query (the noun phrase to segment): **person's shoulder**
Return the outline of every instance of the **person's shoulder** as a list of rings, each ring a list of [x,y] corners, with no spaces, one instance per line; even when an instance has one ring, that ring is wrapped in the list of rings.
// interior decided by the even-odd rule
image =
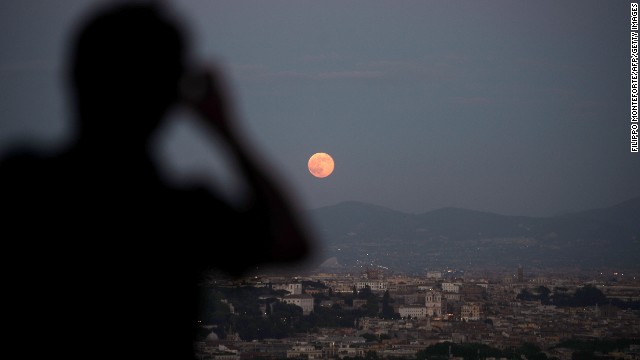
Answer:
[[[203,184],[197,182],[179,185],[162,182],[165,194],[167,195],[168,200],[175,204],[179,204],[184,210],[189,209],[193,210],[202,209],[209,209],[209,211],[216,209],[220,211],[230,212],[234,212],[232,206],[217,193]]]
[[[0,159],[0,176],[4,179],[20,176],[29,173],[37,171],[43,168],[49,159],[42,153],[32,149],[20,148],[7,150]]]
[[[26,148],[17,148],[6,151],[0,159],[0,185],[4,188],[3,191],[15,191],[20,188],[31,187],[38,183],[41,186],[46,183],[53,183],[60,174],[64,173],[65,164],[68,162],[63,155],[57,153],[42,151]]]

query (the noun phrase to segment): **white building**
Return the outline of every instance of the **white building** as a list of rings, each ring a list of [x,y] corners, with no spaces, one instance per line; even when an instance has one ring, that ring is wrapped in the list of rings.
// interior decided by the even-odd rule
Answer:
[[[302,284],[300,283],[288,283],[286,284],[273,284],[272,287],[273,290],[285,290],[289,292],[289,293],[293,295],[302,294]]]
[[[460,286],[461,288],[462,283],[455,282],[443,282],[442,285],[442,289],[444,292],[448,292],[457,293],[460,291]]]
[[[311,345],[304,343],[300,343],[293,346],[291,350],[287,350],[287,358],[293,358],[300,359],[298,358],[311,359],[323,359],[323,354],[322,350],[318,349]]]
[[[415,305],[403,305],[399,307],[399,313],[402,318],[425,318],[427,315],[427,309],[425,306]]]
[[[297,294],[295,295],[288,295],[282,298],[281,297],[281,301],[288,304],[292,304],[301,307],[303,311],[303,315],[309,315],[313,311],[314,305],[314,300],[312,296],[308,294]]]
[[[386,281],[374,280],[360,280],[362,281],[357,281],[355,284],[356,288],[358,291],[368,287],[373,291],[376,292],[383,292],[387,290],[387,283]]]

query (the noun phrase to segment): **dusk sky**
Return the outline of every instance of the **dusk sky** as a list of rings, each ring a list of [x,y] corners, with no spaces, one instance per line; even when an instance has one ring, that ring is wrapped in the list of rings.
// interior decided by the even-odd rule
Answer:
[[[242,128],[304,208],[314,208],[354,200],[415,214],[450,206],[513,215],[547,216],[569,211],[611,206],[640,194],[640,153],[630,153],[630,1],[419,1],[183,0],[170,2],[191,34],[197,59],[218,64],[226,74]],[[32,139],[51,147],[69,139],[72,117],[64,74],[71,31],[84,14],[99,2],[83,0],[17,0],[0,2],[0,152],[22,139]],[[158,141],[159,156],[168,170],[177,177],[203,171],[227,191],[234,192],[234,177],[226,172],[217,150],[179,110],[171,118]],[[336,160],[334,173],[323,179],[312,177],[307,168],[307,159],[315,152],[327,152]]]

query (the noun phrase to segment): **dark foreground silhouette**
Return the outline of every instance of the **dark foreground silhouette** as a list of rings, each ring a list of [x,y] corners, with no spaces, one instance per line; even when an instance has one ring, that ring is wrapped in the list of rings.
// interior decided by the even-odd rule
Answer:
[[[205,270],[216,269],[237,277],[262,264],[295,264],[308,258],[313,242],[291,199],[260,168],[266,165],[240,136],[218,75],[213,69],[192,77],[183,29],[160,8],[152,5],[124,5],[100,9],[79,28],[73,43],[69,75],[76,112],[78,139],[62,152],[44,154],[19,148],[5,157],[0,165],[0,200],[2,207],[3,328],[7,347],[26,358],[193,359],[192,343],[196,326],[199,295],[197,285]],[[165,184],[149,154],[149,141],[169,109],[177,105],[188,107],[212,134],[224,140],[248,188],[244,204],[229,204],[204,185],[178,189]]]

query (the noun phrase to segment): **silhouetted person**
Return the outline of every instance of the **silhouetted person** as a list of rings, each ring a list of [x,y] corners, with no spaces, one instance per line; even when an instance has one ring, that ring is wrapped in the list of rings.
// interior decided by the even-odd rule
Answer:
[[[90,359],[95,358],[193,359],[194,328],[198,298],[197,285],[203,270],[218,269],[237,277],[258,265],[301,262],[308,257],[313,243],[294,205],[260,167],[265,166],[239,134],[221,84],[213,70],[191,77],[186,40],[181,28],[157,6],[134,4],[101,9],[81,27],[74,40],[70,76],[76,109],[78,138],[67,149],[51,155],[25,150],[15,151],[0,164],[0,203],[2,207],[3,278],[4,310],[2,326],[11,333],[6,343],[23,357]],[[169,109],[177,105],[189,107],[213,134],[224,140],[249,190],[243,204],[229,204],[204,185],[178,189],[165,184],[150,156],[150,139]]]

